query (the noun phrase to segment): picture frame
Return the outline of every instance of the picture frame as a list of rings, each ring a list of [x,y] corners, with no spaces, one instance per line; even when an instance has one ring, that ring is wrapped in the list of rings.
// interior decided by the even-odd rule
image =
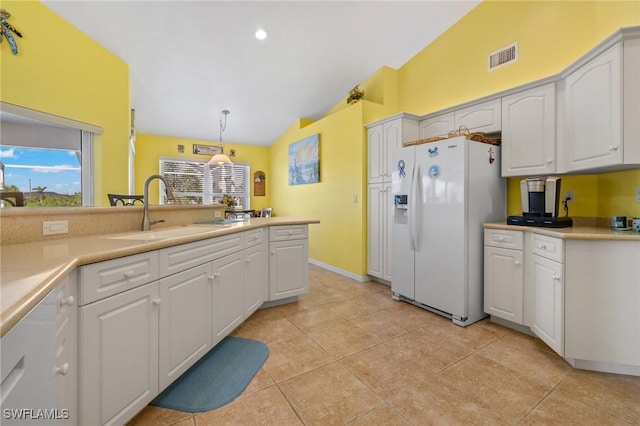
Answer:
[[[320,168],[319,145],[319,133],[296,142],[289,145],[289,167],[288,171],[289,181],[289,185],[295,185],[317,183],[320,181]]]
[[[193,144],[193,154],[212,156],[216,154],[221,153],[221,149],[219,146],[209,145]]]

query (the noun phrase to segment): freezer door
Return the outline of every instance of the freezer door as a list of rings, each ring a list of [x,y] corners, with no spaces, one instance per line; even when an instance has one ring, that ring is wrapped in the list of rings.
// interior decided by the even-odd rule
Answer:
[[[392,209],[392,278],[391,285],[392,291],[409,299],[414,299],[414,252],[412,247],[409,223],[410,223],[409,211],[413,202],[410,192],[414,165],[414,154],[415,150],[412,146],[395,150],[392,155],[394,167],[391,174],[392,178],[391,192],[394,205]]]
[[[467,141],[462,137],[416,146],[416,167],[420,170],[421,180],[420,200],[422,215],[419,230],[419,249],[415,257],[415,300],[419,302],[452,315],[463,318],[467,316],[466,269],[466,191],[465,185],[466,179]]]

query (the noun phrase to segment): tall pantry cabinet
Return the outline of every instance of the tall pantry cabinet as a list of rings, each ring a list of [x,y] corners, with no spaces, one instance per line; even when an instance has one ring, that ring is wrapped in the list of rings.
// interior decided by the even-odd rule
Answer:
[[[367,217],[367,275],[391,282],[392,273],[391,256],[391,237],[393,202],[391,195],[391,174],[396,166],[392,164],[392,152],[396,149],[401,148],[403,142],[418,139],[419,132],[418,117],[405,113],[401,113],[367,125],[368,170],[367,175],[368,212]]]

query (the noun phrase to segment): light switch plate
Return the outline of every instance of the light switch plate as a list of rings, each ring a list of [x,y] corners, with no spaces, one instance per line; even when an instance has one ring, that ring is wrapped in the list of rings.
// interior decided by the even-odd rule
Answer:
[[[43,221],[43,235],[68,234],[68,220],[60,220],[58,221]]]

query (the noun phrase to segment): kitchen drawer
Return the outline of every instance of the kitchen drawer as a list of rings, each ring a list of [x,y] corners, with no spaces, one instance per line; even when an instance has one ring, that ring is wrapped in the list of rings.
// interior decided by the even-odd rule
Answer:
[[[484,229],[484,245],[489,246],[519,250],[523,250],[524,246],[523,241],[523,231],[516,231],[497,229]]]
[[[259,229],[252,230],[244,232],[246,247],[252,247],[260,244],[265,241],[265,237],[264,233],[266,228],[261,228]]]
[[[138,254],[86,265],[80,267],[80,284],[78,290],[78,306],[82,306],[96,301],[148,283],[158,279],[158,251],[151,251]]]
[[[162,278],[211,261],[243,249],[243,234],[239,232],[232,234],[208,239],[166,248],[159,250],[159,276]]]
[[[564,240],[560,239],[532,233],[530,237],[530,244],[529,246],[531,253],[553,260],[560,263],[564,263]]]
[[[277,226],[273,226],[269,228],[270,236],[270,241],[282,241],[289,240],[304,239],[308,238],[308,225],[295,225]]]

